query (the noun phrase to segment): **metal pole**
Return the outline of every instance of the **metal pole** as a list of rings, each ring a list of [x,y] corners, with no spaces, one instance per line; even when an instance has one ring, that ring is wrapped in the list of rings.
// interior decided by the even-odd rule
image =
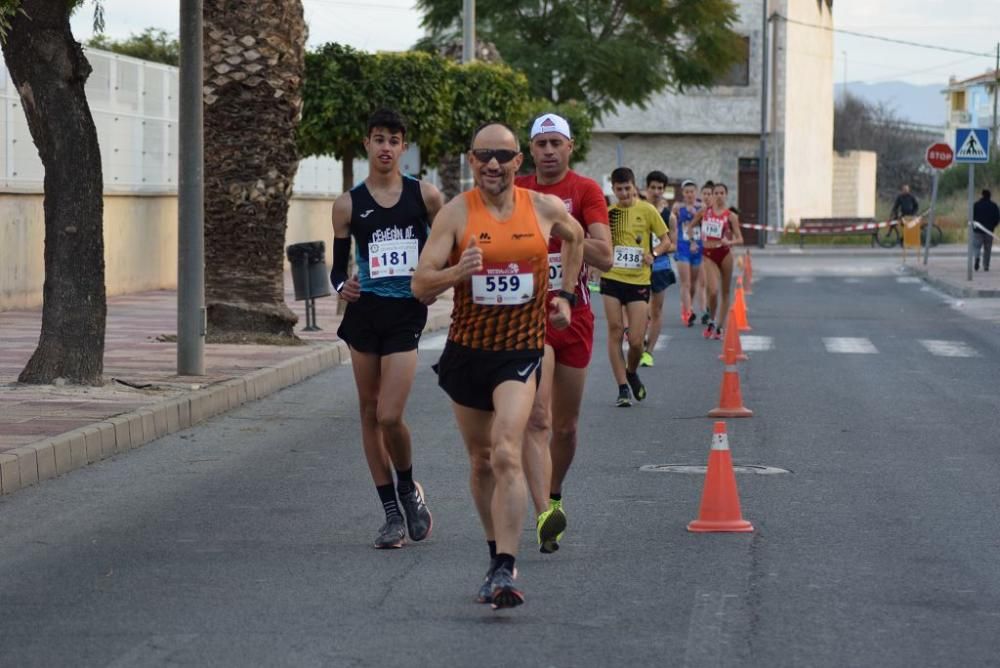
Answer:
[[[179,156],[178,169],[178,302],[177,375],[204,375],[205,311],[204,246],[203,80],[202,0],[180,0]]]
[[[475,60],[476,44],[475,15],[475,0],[463,0],[463,41],[462,60],[463,64],[469,63]],[[471,171],[465,153],[460,156],[461,164],[461,187],[463,191],[471,188],[473,183]]]
[[[1000,136],[998,136],[998,130],[1000,130],[1000,120],[998,120],[998,90],[1000,90],[1000,43],[998,43],[996,50],[996,63],[994,75],[993,110],[993,133],[992,138],[995,145],[1000,147]]]
[[[968,191],[967,223],[968,227],[967,260],[967,280],[972,282],[973,274],[973,240],[974,228],[972,223],[973,219],[974,191],[974,179],[975,165],[970,163],[969,166]]]
[[[766,226],[768,219],[768,201],[767,134],[768,108],[767,104],[768,94],[768,23],[767,0],[762,0],[761,60],[761,87],[760,142],[758,168],[758,223]],[[757,247],[764,248],[767,230],[760,229],[757,236]]]
[[[928,262],[931,234],[935,219],[935,209],[938,190],[938,182],[940,170],[934,168],[932,180],[932,197],[928,221],[926,226],[923,264],[926,266]]]

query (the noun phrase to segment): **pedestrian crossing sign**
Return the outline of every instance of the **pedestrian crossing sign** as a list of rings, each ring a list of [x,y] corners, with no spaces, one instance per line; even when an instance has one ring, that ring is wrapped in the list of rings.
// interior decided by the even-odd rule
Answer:
[[[986,128],[957,128],[956,133],[956,142],[955,163],[989,163],[990,131]]]

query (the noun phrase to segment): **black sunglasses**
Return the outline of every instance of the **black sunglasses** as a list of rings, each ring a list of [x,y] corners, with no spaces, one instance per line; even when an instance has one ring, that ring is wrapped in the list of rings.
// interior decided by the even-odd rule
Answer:
[[[476,160],[483,163],[488,163],[495,158],[499,164],[506,164],[513,160],[520,152],[508,149],[473,149],[472,153]]]

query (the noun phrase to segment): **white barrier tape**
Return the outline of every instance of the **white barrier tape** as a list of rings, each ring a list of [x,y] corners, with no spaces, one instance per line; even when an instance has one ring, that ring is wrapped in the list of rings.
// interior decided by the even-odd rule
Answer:
[[[983,225],[976,221],[971,221],[976,229],[978,228],[987,234],[1000,241],[1000,236],[989,230],[983,226]]]
[[[778,228],[774,226],[768,226],[757,224],[740,224],[741,228],[757,230],[762,230],[800,234],[826,234],[842,232],[846,233],[858,231],[866,231],[899,225],[905,225],[911,228],[916,225],[922,224],[924,218],[931,209],[927,209],[924,213],[908,221],[894,220],[870,223],[865,223],[847,226],[834,226],[802,228],[797,226],[793,228]]]

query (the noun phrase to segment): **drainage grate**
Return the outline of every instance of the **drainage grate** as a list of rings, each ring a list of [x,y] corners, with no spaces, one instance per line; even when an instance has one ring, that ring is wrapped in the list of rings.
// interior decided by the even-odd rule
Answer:
[[[639,471],[691,474],[705,474],[707,469],[706,465],[668,464],[648,464],[639,467]],[[736,473],[749,473],[761,475],[766,475],[787,474],[792,472],[783,468],[765,465],[747,464],[733,465],[733,468]]]

